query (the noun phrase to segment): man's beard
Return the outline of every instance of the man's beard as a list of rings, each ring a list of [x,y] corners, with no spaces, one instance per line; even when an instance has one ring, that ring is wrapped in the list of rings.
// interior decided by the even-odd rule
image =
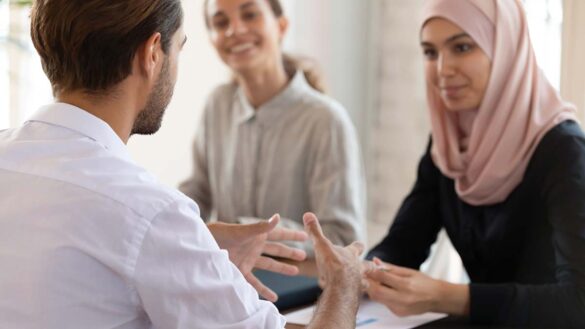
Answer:
[[[149,95],[145,107],[138,115],[135,121],[131,134],[150,135],[155,133],[160,129],[164,113],[166,108],[170,102],[173,94],[173,90],[174,86],[171,80],[168,56],[164,61],[161,71],[154,88]]]

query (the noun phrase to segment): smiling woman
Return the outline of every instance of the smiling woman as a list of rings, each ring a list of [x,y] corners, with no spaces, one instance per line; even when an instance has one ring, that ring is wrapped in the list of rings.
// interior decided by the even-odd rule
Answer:
[[[322,220],[325,235],[336,244],[345,244],[364,239],[364,227],[365,196],[361,155],[355,129],[346,111],[339,103],[322,93],[316,75],[304,71],[301,64],[289,61],[280,48],[290,24],[278,0],[207,0],[204,7],[204,14],[210,40],[219,57],[233,74],[234,80],[216,88],[209,98],[194,142],[194,169],[191,177],[179,188],[198,203],[204,220],[213,218],[228,222],[245,222],[269,218],[275,213],[281,213],[283,226],[301,229],[303,212],[312,211]],[[303,247],[310,252],[312,246],[306,243]]]
[[[427,28],[423,29],[421,42],[425,58],[425,67],[427,82],[434,87],[441,97],[449,111],[463,111],[477,109],[481,103],[490,77],[491,61],[487,54],[482,49],[471,37],[457,26],[444,19],[432,19],[426,24]]]
[[[387,235],[368,255],[379,265],[390,269],[389,273],[374,271],[367,276],[371,279],[368,294],[400,315],[436,312],[470,316],[471,322],[526,327],[567,327],[582,328],[585,324],[585,281],[584,272],[585,228],[583,200],[585,196],[582,169],[585,163],[585,136],[576,121],[575,107],[563,100],[538,67],[531,43],[524,9],[520,1],[476,0],[427,0],[419,27],[425,66],[427,106],[431,121],[431,137],[426,152],[419,163],[415,185],[404,201]],[[440,229],[445,229],[468,271],[471,284],[456,284],[434,279],[418,271]]]
[[[367,112],[372,118],[367,128],[371,135],[366,156],[368,163],[370,208],[368,212],[370,222],[369,239],[373,242],[383,237],[384,227],[390,225],[405,195],[411,188],[416,173],[413,169],[420,159],[420,152],[428,142],[428,116],[424,111],[404,110],[425,108],[423,62],[419,55],[423,53],[418,46],[420,30],[410,14],[417,12],[426,0],[410,1],[394,0],[372,1],[375,32],[374,39],[369,48],[374,57],[370,62],[375,63],[375,73],[369,88],[373,93],[372,107],[367,107],[361,112]],[[582,64],[585,52],[571,52],[573,47],[577,48],[582,35],[584,18],[570,22],[566,19],[584,12],[579,7],[585,8],[585,2],[574,0],[578,7],[563,7],[570,1],[554,0],[525,0],[530,32],[538,62],[553,85],[558,88],[561,48],[561,24],[573,32],[573,36],[562,32],[568,39],[563,46],[563,56],[571,54],[572,61],[563,60],[564,75],[574,78],[563,82],[563,94],[573,89],[574,98],[568,95],[565,99],[585,105],[585,88],[575,89],[575,86],[585,86],[585,76]],[[431,257],[423,268],[434,277],[458,282],[464,272],[458,255],[444,246],[441,233],[437,249],[433,247],[442,257]],[[400,143],[387,143],[392,140],[400,141]]]

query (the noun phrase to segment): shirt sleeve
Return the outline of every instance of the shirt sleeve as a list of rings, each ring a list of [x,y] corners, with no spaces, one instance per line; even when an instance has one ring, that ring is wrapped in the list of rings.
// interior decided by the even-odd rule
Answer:
[[[199,217],[195,205],[185,201],[172,204],[155,218],[144,237],[135,268],[135,286],[145,311],[155,328],[166,329],[192,329],[196,328],[209,329],[219,328],[223,329],[284,328],[285,320],[272,303],[260,300],[256,291],[247,282],[235,266],[230,262],[226,251],[220,250],[206,226]]]
[[[325,235],[335,244],[346,245],[358,240],[365,241],[365,181],[360,150],[357,136],[349,118],[344,111],[343,115],[334,116],[321,121],[314,133],[314,138],[308,162],[309,168],[307,177],[311,211],[315,213],[319,219]]]
[[[206,119],[207,108],[206,108],[198,128],[196,134],[193,144],[193,169],[190,177],[179,185],[179,190],[196,202],[200,210],[201,217],[205,222],[209,221],[213,205],[209,173],[207,163],[208,165],[207,143],[206,128],[207,124]]]
[[[550,145],[545,152],[540,152],[541,158],[534,161],[543,164],[539,169],[544,173],[540,191],[553,232],[552,241],[555,251],[556,283],[537,285],[505,284],[471,284],[470,288],[471,306],[471,321],[478,323],[495,323],[518,326],[568,328],[585,328],[585,141],[582,137],[566,136],[554,145]]]
[[[431,246],[435,241],[442,226],[438,204],[438,183],[440,172],[433,162],[430,154],[431,144],[430,142],[425,154],[419,163],[415,185],[400,207],[398,213],[385,238],[369,252],[366,258],[371,259],[376,256],[386,262],[419,270],[420,265],[426,260],[429,255]]]

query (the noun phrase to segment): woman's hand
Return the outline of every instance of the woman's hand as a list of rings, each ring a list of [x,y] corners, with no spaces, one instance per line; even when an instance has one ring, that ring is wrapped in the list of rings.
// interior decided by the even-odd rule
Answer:
[[[237,266],[247,280],[258,292],[261,296],[270,301],[276,301],[278,297],[275,293],[261,282],[251,271],[255,268],[290,275],[299,274],[296,266],[284,263],[268,256],[288,259],[296,261],[303,261],[306,257],[305,251],[286,246],[278,241],[305,241],[308,237],[306,232],[277,227],[280,219],[279,215],[275,215],[269,220],[245,225],[216,222],[208,224],[209,229],[220,247],[228,251],[230,260]]]
[[[419,271],[384,263],[375,257],[374,262],[377,268],[368,270],[365,274],[368,281],[367,293],[372,300],[384,304],[395,314],[399,316],[406,316],[432,312],[446,313],[456,315],[467,315],[469,311],[469,289],[467,285],[458,285],[433,279]]]

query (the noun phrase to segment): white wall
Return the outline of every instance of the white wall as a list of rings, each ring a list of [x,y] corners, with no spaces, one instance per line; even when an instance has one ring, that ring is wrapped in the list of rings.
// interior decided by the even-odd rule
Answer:
[[[343,104],[349,112],[356,127],[361,141],[365,143],[366,130],[365,113],[365,108],[369,106],[368,79],[370,66],[368,59],[370,55],[369,38],[370,23],[369,16],[371,1],[349,0],[284,0],[285,11],[291,22],[290,30],[285,41],[285,50],[289,51],[294,54],[301,54],[314,58],[320,65],[323,70],[328,88],[328,93]]]
[[[579,112],[581,120],[585,120],[585,32],[585,1],[581,0],[564,0],[564,12],[563,43],[562,62],[561,93],[563,98],[575,104]]]
[[[165,115],[162,126],[159,132],[152,136],[133,136],[128,145],[134,159],[153,173],[164,183],[171,186],[175,186],[189,175],[192,167],[191,158],[191,146],[193,137],[207,94],[217,85],[227,79],[227,73],[215,53],[208,40],[202,14],[202,0],[183,1],[185,13],[185,29],[188,39],[180,58],[179,77],[177,82],[173,99]]]

